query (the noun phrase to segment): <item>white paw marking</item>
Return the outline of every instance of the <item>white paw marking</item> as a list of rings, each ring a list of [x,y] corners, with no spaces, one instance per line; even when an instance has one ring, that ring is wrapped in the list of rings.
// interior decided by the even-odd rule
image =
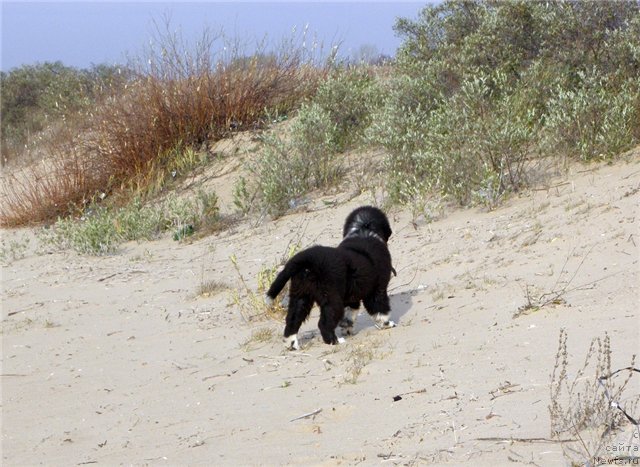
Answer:
[[[346,342],[346,340],[342,337],[338,337],[337,342],[338,340],[338,344],[342,344]]]
[[[285,338],[285,347],[289,350],[299,350],[299,344],[297,336],[297,334],[294,334],[290,336]]]
[[[393,321],[388,319],[389,315],[387,314],[382,313],[378,313],[373,317],[375,325],[378,329],[383,329],[395,327],[398,325]]]
[[[348,307],[346,307],[345,310],[345,316],[348,316],[351,320],[354,324],[356,322],[358,314],[359,314],[359,310]]]
[[[265,304],[269,307],[271,307],[273,305],[274,301],[274,299],[267,295],[265,297]]]

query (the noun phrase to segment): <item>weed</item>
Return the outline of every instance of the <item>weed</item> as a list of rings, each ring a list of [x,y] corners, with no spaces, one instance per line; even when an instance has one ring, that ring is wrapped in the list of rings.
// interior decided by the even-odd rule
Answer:
[[[229,286],[226,284],[217,280],[211,280],[200,283],[196,291],[196,296],[201,297],[208,297],[216,295],[220,293],[225,290],[229,290]]]
[[[281,321],[286,314],[286,310],[281,298],[285,296],[288,290],[288,286],[286,286],[270,307],[265,301],[266,293],[277,274],[279,268],[285,264],[300,248],[303,231],[300,231],[288,244],[283,255],[277,263],[271,266],[263,265],[258,272],[257,277],[257,292],[252,288],[242,274],[239,266],[237,256],[231,255],[230,260],[239,277],[242,287],[232,292],[231,297],[232,303],[238,306],[241,315],[246,322],[268,318]]]
[[[238,275],[244,290],[244,297],[241,296],[240,291],[236,290],[232,293],[232,302],[239,307],[240,312],[245,321],[249,322],[253,320],[268,318],[281,321],[286,314],[286,310],[281,300],[278,297],[270,307],[265,301],[266,293],[277,274],[279,267],[285,264],[287,260],[291,258],[299,248],[299,243],[294,244],[290,244],[285,255],[280,262],[275,264],[271,267],[263,265],[259,271],[257,277],[257,292],[254,292],[250,287],[240,271],[237,259],[233,254],[230,259]],[[286,295],[288,288],[286,286],[279,296]]]
[[[549,292],[542,292],[526,284],[525,289],[526,303],[518,308],[512,317],[514,318],[537,311],[546,306],[551,305],[558,305],[566,303],[565,295],[571,292],[587,288],[598,282],[599,282],[611,276],[607,276],[578,286],[570,287],[587,258],[591,250],[589,250],[583,257],[581,261],[569,279],[564,279],[568,273],[566,268],[570,258],[574,254],[574,250],[568,255],[554,284]]]
[[[629,439],[624,437],[623,428],[628,419],[624,414],[637,409],[640,396],[626,397],[625,391],[633,374],[635,355],[631,359],[631,363],[626,377],[620,382],[616,381],[615,376],[618,372],[612,372],[611,363],[611,344],[609,335],[592,339],[583,364],[575,373],[573,377],[569,376],[569,368],[566,330],[560,330],[559,343],[550,385],[550,405],[551,435],[556,439],[566,441],[561,444],[565,456],[575,465],[598,463],[598,458],[602,459],[605,455],[618,454],[618,446],[627,448],[622,454],[637,453],[639,432],[633,433]],[[616,452],[610,451],[613,445]]]
[[[250,351],[262,346],[270,342],[274,339],[275,332],[272,328],[264,327],[259,329],[252,331],[251,336],[240,346],[246,351]]]
[[[13,240],[15,239],[7,240],[3,237],[0,244],[0,263],[6,265],[10,264],[14,261],[24,258],[30,242],[29,238],[23,236],[22,240]]]
[[[378,337],[366,339],[364,343],[354,343],[350,349],[345,359],[347,363],[346,372],[343,382],[347,384],[356,384],[365,366],[377,356],[383,356],[377,351],[382,342]]]

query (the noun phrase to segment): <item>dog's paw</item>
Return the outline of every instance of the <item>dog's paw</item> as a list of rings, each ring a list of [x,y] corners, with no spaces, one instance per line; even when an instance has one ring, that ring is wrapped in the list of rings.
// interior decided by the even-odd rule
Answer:
[[[266,294],[264,300],[267,307],[272,307],[274,303],[274,299],[267,295]]]
[[[398,325],[393,321],[388,319],[388,314],[379,313],[374,316],[374,321],[376,328],[381,329],[385,329],[395,327]]]
[[[342,337],[338,337],[337,340],[337,344],[342,344],[346,342],[346,340]]]
[[[289,350],[299,350],[299,344],[297,336],[297,334],[296,334],[286,337],[285,338],[285,347]]]
[[[348,328],[353,327],[354,323],[350,318],[346,318],[346,317],[340,321],[339,326],[342,328]]]
[[[354,322],[351,319],[344,317],[339,324],[339,325],[342,329],[343,335],[352,335],[353,333]]]

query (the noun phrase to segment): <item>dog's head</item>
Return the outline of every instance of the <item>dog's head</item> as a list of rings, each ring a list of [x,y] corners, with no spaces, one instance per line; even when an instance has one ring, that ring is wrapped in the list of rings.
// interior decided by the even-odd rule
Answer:
[[[343,237],[372,237],[377,238],[385,243],[387,243],[392,233],[392,229],[386,216],[380,209],[372,206],[364,206],[356,209],[350,213],[345,222],[343,230]]]

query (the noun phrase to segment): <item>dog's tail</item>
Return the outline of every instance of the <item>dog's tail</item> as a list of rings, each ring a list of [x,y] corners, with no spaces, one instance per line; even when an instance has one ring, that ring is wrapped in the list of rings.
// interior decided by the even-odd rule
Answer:
[[[313,256],[310,252],[310,250],[304,250],[291,258],[286,264],[284,268],[277,276],[267,292],[267,297],[272,300],[276,298],[291,278],[307,269],[312,270],[316,268],[313,262]]]

